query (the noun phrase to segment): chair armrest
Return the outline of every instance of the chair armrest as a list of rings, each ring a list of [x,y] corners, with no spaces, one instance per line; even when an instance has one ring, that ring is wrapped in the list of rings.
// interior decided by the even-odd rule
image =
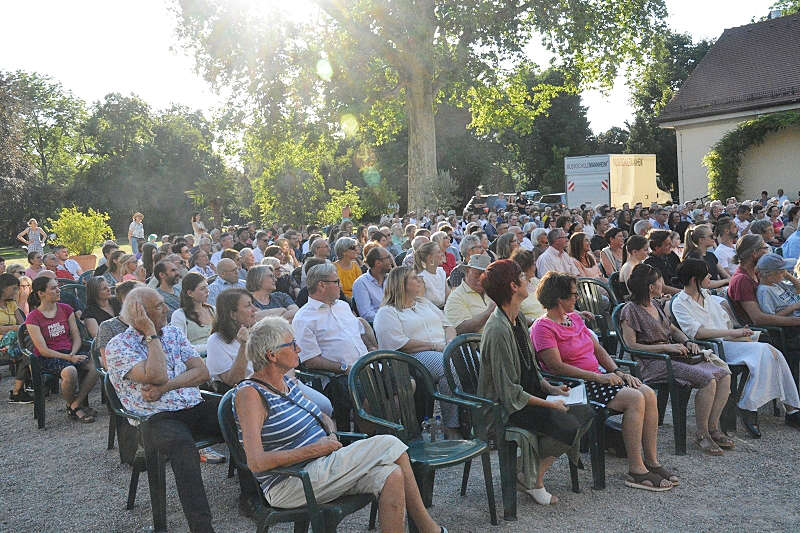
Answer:
[[[432,396],[441,401],[472,409],[480,409],[491,406],[494,402],[489,403],[488,405],[484,402],[480,402],[472,401],[462,397],[445,395],[435,391]]]
[[[316,509],[317,504],[313,489],[308,472],[303,468],[308,462],[298,464],[286,467],[278,467],[259,473],[259,475],[268,474],[278,474],[299,478],[302,482],[307,505]]]
[[[116,415],[121,416],[128,419],[133,420],[141,424],[146,423],[150,417],[146,416],[138,415],[122,407],[123,408],[112,408],[112,409]]]
[[[205,401],[212,400],[218,403],[221,401],[223,395],[215,392],[200,389],[201,395]]]
[[[629,349],[625,349],[625,352],[638,357],[645,358],[663,360],[669,359],[671,358],[669,354],[658,352],[650,352],[642,350]]]
[[[568,384],[572,383],[576,384],[572,386],[576,386],[585,382],[580,378],[559,375],[544,371],[541,371],[542,376],[546,379],[552,384],[555,382],[564,383]]]
[[[472,402],[485,404],[487,406],[494,406],[499,405],[499,403],[480,396],[475,395],[461,391],[453,391],[453,396],[460,397]]]
[[[640,365],[639,363],[635,361],[615,358],[611,359],[619,366],[625,366],[632,370],[634,369],[638,369]]]
[[[375,416],[368,413],[361,406],[356,412],[358,417],[366,421],[391,431],[398,432],[403,430],[404,426]]]
[[[335,432],[335,433],[342,444],[349,444],[356,441],[365,439],[370,437],[366,433],[344,432],[339,432]]]

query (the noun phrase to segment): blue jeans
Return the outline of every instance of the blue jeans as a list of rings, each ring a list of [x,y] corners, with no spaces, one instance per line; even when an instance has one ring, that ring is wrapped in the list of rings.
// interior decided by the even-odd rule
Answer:
[[[131,236],[130,241],[132,252],[132,254],[138,257],[139,253],[139,238]]]

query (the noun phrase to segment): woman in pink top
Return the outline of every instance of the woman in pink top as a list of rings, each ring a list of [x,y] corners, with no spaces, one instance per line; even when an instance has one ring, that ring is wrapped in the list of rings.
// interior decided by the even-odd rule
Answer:
[[[60,292],[57,280],[46,277],[40,277],[34,280],[29,302],[32,309],[26,318],[25,324],[34,346],[33,353],[39,360],[43,370],[59,375],[61,379],[61,393],[67,404],[67,412],[69,417],[84,423],[94,422],[96,414],[92,408],[81,406],[96,382],[98,374],[87,355],[78,353],[82,345],[82,341],[72,307],[66,304],[59,303]],[[80,384],[77,394],[74,390]]]
[[[656,397],[653,391],[632,375],[622,372],[585,324],[574,308],[577,295],[576,278],[572,275],[551,271],[544,276],[537,287],[537,297],[547,313],[536,321],[531,329],[531,337],[537,356],[545,370],[561,375],[579,378],[585,380],[588,399],[600,405],[623,413],[623,425],[622,429],[628,460],[628,472],[625,482],[627,486],[653,491],[667,491],[678,483],[678,478],[658,463],[657,451],[658,415]]]

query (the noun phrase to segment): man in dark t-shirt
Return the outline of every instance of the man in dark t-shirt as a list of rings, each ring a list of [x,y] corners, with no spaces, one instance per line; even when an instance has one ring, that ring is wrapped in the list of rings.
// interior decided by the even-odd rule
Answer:
[[[605,234],[609,227],[609,224],[607,218],[602,216],[597,216],[593,221],[593,225],[595,229],[595,233],[590,242],[590,247],[592,252],[598,251],[608,246],[608,242],[605,236]]]
[[[672,295],[680,291],[680,283],[677,277],[675,268],[668,258],[672,248],[671,233],[669,230],[651,230],[648,234],[651,252],[644,263],[656,268],[662,275],[664,282],[664,293]]]

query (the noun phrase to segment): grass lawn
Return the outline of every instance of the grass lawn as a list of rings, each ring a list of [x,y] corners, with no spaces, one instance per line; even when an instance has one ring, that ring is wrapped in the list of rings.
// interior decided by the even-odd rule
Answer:
[[[0,256],[5,258],[7,266],[11,264],[21,264],[27,268],[29,264],[27,260],[27,252],[20,246],[5,246],[0,248]],[[129,244],[121,244],[119,248],[127,253],[131,253],[131,248]],[[99,246],[93,250],[93,254],[99,258],[102,256],[101,247]]]

